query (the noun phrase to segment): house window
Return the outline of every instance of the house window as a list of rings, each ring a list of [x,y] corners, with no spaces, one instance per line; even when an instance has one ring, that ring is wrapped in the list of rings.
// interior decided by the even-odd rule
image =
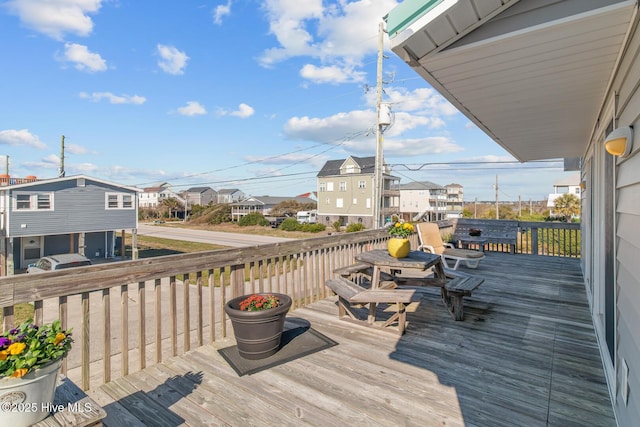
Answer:
[[[357,198],[353,198],[352,204],[355,205],[357,205]]]
[[[320,182],[319,185],[319,191],[322,192],[327,191],[326,188],[326,182]]]
[[[351,174],[355,173],[355,165],[354,165],[351,164],[346,166],[346,172],[347,174]]]
[[[45,210],[53,210],[53,193],[22,193],[20,194],[16,194],[14,206],[15,210],[30,210],[34,211]]]
[[[30,199],[30,195],[26,194],[19,194],[17,195],[16,196],[16,209],[21,210],[30,210],[31,208]]]
[[[326,191],[330,192],[334,191],[333,187],[333,182],[327,182],[327,189]]]
[[[332,204],[331,203],[331,200],[328,196],[325,200],[325,204],[328,205]]]
[[[339,191],[343,192],[346,191],[347,187],[346,183],[345,181],[341,181],[340,183],[339,181]]]
[[[344,202],[343,204],[343,200],[342,198],[338,198],[337,200],[336,198],[336,207],[339,208],[343,208]]]
[[[37,209],[40,210],[50,210],[51,208],[51,195],[49,194],[38,194],[36,198],[37,198]]]
[[[118,193],[105,193],[105,209],[134,209],[133,198],[132,194]]]
[[[366,187],[366,182],[364,180],[360,180],[358,183],[358,188],[363,189],[367,188]]]

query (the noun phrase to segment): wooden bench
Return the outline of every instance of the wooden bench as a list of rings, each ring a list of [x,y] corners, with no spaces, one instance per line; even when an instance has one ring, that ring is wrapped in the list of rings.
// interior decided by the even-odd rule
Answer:
[[[441,293],[443,302],[454,319],[458,321],[464,319],[463,304],[463,297],[471,295],[473,291],[481,285],[485,280],[477,277],[462,276],[458,276],[447,282],[447,283],[442,289]]]
[[[363,284],[362,276],[366,276],[368,284],[370,284],[371,277],[373,273],[373,267],[366,263],[357,263],[337,269],[333,272],[343,277],[349,279],[358,284]],[[380,271],[380,288],[391,289],[398,287],[394,280],[394,275]]]
[[[406,326],[406,305],[420,300],[420,295],[416,290],[410,289],[368,289],[364,288],[344,277],[339,277],[335,279],[330,279],[326,281],[326,285],[338,296],[339,319],[352,322],[369,327],[376,327],[385,330],[391,330],[396,332],[401,335],[404,333]],[[378,324],[375,321],[377,303],[395,304],[397,308],[396,312],[388,319]],[[366,320],[362,319],[353,309],[366,306],[369,305],[369,313]],[[397,324],[395,328],[389,328],[393,323]]]
[[[518,221],[514,220],[495,220],[483,219],[457,218],[452,239],[455,242],[461,242],[474,240],[469,234],[469,229],[476,229],[481,230],[481,235],[476,237],[476,239],[487,243],[499,245],[509,245],[509,252],[514,254],[517,241],[518,225]]]

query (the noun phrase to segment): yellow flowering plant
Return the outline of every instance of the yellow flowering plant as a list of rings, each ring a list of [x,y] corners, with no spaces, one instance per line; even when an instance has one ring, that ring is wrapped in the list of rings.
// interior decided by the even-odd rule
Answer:
[[[65,357],[70,350],[73,340],[71,336],[71,330],[63,330],[60,321],[56,320],[50,324],[38,326],[28,321],[0,335],[0,379],[5,377],[20,378],[32,371],[49,363]]]
[[[414,228],[412,224],[407,222],[402,222],[398,221],[390,225],[388,229],[388,234],[393,237],[402,238],[406,238],[414,232]]]

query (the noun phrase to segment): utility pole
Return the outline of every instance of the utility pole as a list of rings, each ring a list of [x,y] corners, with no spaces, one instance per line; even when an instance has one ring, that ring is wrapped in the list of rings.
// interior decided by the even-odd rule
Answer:
[[[499,199],[498,192],[499,188],[498,183],[498,175],[496,175],[495,192],[495,203],[496,219],[499,219]]]
[[[380,115],[382,99],[382,84],[383,40],[383,33],[384,29],[382,20],[379,24],[378,54],[377,63],[377,81],[376,104],[376,146],[375,167],[374,182],[373,219],[373,229],[381,228],[381,218],[383,194],[383,141],[382,130],[380,122]]]
[[[520,194],[518,197],[519,203],[519,217],[523,216],[522,215],[522,202]]]
[[[61,145],[60,162],[59,177],[65,177],[64,157],[64,145],[65,137],[63,134],[61,137]]]

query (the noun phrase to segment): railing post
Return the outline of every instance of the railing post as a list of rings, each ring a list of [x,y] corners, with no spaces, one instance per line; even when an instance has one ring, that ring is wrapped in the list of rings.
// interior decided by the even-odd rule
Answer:
[[[245,294],[244,288],[245,281],[244,270],[244,265],[240,265],[232,265],[231,268],[231,279],[230,277],[232,294],[231,299]]]
[[[539,230],[537,226],[533,226],[530,228],[531,232],[531,253],[537,255],[539,254],[538,245],[538,234]]]

